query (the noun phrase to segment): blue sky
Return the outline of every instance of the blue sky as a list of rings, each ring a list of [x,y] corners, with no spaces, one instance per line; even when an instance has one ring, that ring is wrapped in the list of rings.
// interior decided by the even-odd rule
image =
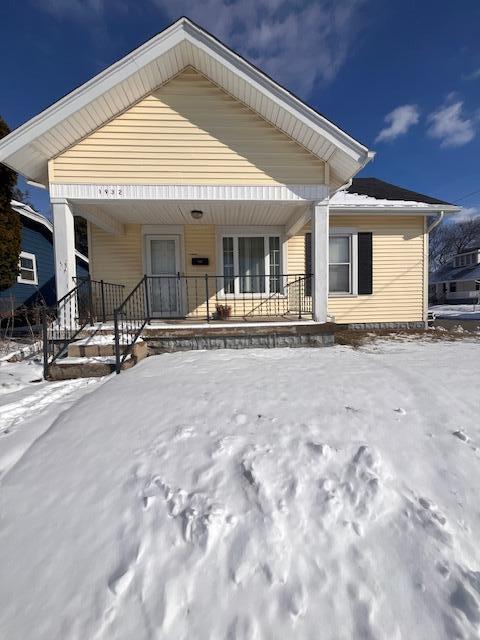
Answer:
[[[378,154],[363,173],[466,206],[470,215],[480,211],[480,2],[476,0],[316,0],[196,0],[3,0],[0,30],[0,55],[3,62],[0,104],[0,112],[13,129],[139,45],[181,15],[187,15],[256,64]],[[48,214],[48,194],[29,187],[31,200],[38,209]]]

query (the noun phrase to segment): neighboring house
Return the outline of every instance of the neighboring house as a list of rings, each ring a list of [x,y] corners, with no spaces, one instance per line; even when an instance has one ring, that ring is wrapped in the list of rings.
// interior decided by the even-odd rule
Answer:
[[[205,318],[220,312],[247,319],[309,312],[318,323],[331,318],[340,323],[423,323],[427,318],[428,286],[428,217],[459,210],[456,206],[370,178],[351,180],[375,155],[368,149],[188,19],[183,18],[0,141],[0,160],[31,180],[49,187],[54,217],[58,295],[62,296],[73,287],[76,267],[72,216],[81,214],[88,222],[90,269],[93,279],[123,284],[127,295],[146,275],[150,294],[145,297],[149,318]]]
[[[31,307],[37,304],[43,304],[52,305],[56,300],[55,277],[55,267],[53,241],[53,227],[50,221],[27,205],[16,201],[12,201],[12,208],[19,214],[21,223],[21,252],[19,258],[19,267],[20,271],[15,284],[10,288],[0,292],[0,304],[4,310],[13,310],[19,307]],[[78,277],[88,277],[88,259],[76,250],[75,254],[76,270]]]
[[[475,303],[480,302],[480,245],[472,242],[465,250],[455,256],[443,267],[435,272],[431,273],[429,277],[429,298],[431,302],[444,303]]]

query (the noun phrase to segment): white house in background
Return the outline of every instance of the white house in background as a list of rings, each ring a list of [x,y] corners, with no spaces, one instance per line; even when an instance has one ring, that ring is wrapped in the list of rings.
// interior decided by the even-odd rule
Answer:
[[[343,323],[421,323],[426,320],[428,291],[428,217],[459,210],[451,204],[373,179],[351,180],[375,155],[371,151],[190,20],[184,17],[1,140],[0,160],[29,179],[49,188],[54,218],[57,291],[61,298],[75,285],[74,215],[87,218],[91,278],[121,285],[126,296],[143,282],[141,317],[213,319],[220,314],[251,320],[260,317],[311,317],[320,324],[330,319]]]
[[[441,269],[435,272],[430,274],[429,283],[429,296],[431,301],[441,303],[445,302],[458,303],[475,303],[480,301],[480,245],[477,243],[471,243],[466,249],[452,258],[450,262]]]

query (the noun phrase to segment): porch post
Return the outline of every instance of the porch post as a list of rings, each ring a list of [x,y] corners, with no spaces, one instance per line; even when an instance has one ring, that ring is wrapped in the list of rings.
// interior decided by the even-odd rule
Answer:
[[[74,278],[76,277],[75,242],[74,227],[74,217],[70,206],[66,199],[51,199],[53,214],[55,267],[57,301],[75,286]]]
[[[329,260],[328,256],[329,246],[329,207],[328,202],[318,203],[312,203],[311,225],[312,251],[312,263],[313,281],[312,285],[313,309],[313,319],[317,322],[327,322],[328,286],[328,266]]]

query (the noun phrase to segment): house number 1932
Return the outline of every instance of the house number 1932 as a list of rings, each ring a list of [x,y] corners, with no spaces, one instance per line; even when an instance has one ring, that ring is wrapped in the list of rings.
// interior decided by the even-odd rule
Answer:
[[[123,192],[121,188],[109,187],[102,187],[98,189],[98,194],[102,196],[113,197],[118,196],[122,196]]]

